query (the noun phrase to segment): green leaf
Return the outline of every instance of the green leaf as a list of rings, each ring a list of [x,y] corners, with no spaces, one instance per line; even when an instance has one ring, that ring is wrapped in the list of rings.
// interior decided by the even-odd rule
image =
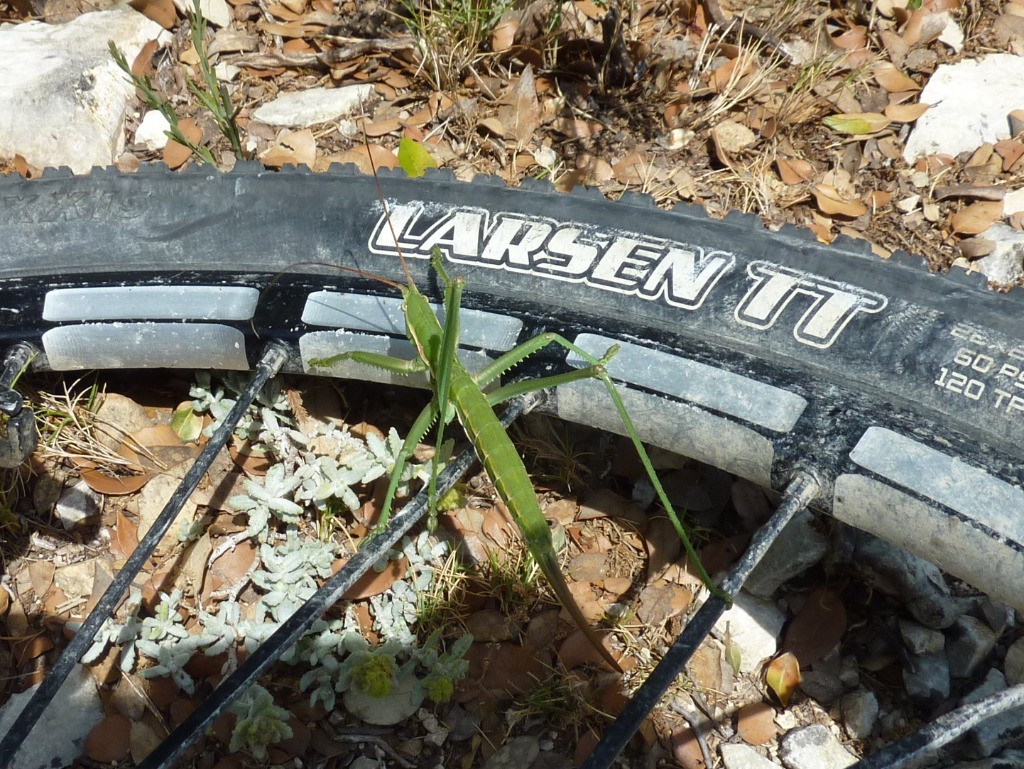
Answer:
[[[839,114],[823,117],[822,122],[831,129],[840,133],[852,135],[866,135],[876,133],[886,128],[892,121],[883,114],[874,112]]]
[[[174,412],[172,417],[171,424],[172,428],[184,442],[194,442],[200,437],[203,426],[203,421],[202,417],[196,414],[191,405],[183,405]]]
[[[725,644],[725,653],[726,659],[735,674],[738,675],[741,669],[742,655],[740,647],[729,638],[728,638]]]
[[[436,162],[423,145],[413,139],[401,138],[397,156],[400,167],[406,172],[408,176],[414,178],[422,176],[427,169],[438,167]]]

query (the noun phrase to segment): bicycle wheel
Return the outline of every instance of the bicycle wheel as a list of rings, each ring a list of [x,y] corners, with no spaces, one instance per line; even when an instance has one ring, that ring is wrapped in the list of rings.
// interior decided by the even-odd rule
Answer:
[[[131,176],[99,171],[85,178],[51,173],[41,180],[4,179],[0,187],[0,315],[4,345],[25,340],[42,350],[38,365],[54,369],[174,367],[246,369],[267,338],[288,345],[291,371],[309,371],[309,360],[355,348],[397,352],[404,344],[400,300],[394,288],[364,274],[345,273],[311,261],[341,265],[402,282],[397,253],[401,249],[421,290],[439,297],[427,259],[435,246],[466,283],[461,341],[468,357],[497,354],[542,330],[556,330],[594,354],[621,345],[609,371],[624,385],[624,400],[645,441],[718,466],[757,483],[780,488],[795,469],[813,469],[825,482],[814,506],[918,554],[1022,611],[1024,576],[1024,303],[1021,292],[991,293],[980,276],[931,276],[919,260],[901,254],[882,262],[850,239],[827,247],[794,228],[771,233],[747,216],[712,221],[690,206],[665,212],[640,198],[611,203],[596,195],[559,195],[546,187],[510,189],[488,181],[464,184],[442,174],[416,180],[386,173],[376,182],[347,168],[320,175],[242,167],[226,175],[199,170],[178,175],[153,166]],[[616,431],[619,417],[603,405],[601,384],[587,381],[559,387],[545,408],[564,419]],[[327,375],[373,377],[377,374],[346,363]],[[533,366],[564,365],[562,353],[549,349]]]

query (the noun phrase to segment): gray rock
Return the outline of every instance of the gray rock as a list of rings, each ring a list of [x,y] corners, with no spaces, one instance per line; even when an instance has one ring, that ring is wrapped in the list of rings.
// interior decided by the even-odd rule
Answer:
[[[921,623],[928,627],[942,629],[949,627],[962,612],[962,608],[953,598],[939,568],[899,547],[871,535],[849,528],[845,531],[855,542],[854,563],[878,589],[902,599],[910,613]]]
[[[787,769],[843,769],[856,763],[857,758],[846,750],[835,736],[825,727],[818,723],[789,732],[781,740],[779,755]]]
[[[1001,222],[992,225],[982,233],[980,237],[994,242],[995,246],[991,253],[971,263],[971,267],[983,273],[989,280],[1006,285],[1015,284],[1024,274],[1024,234]]]
[[[969,732],[969,744],[976,757],[982,758],[994,755],[1001,748],[1010,744],[1019,745],[1024,738],[1024,707],[1019,707],[987,719]],[[961,705],[973,703],[1006,689],[1006,679],[1000,671],[992,669],[981,684],[961,700]]]
[[[903,680],[908,694],[920,707],[934,707],[948,697],[950,690],[950,678],[948,661],[944,651],[930,654],[914,656],[908,660],[903,669]]]
[[[53,766],[71,766],[82,753],[85,738],[103,716],[102,704],[92,677],[84,666],[76,665],[73,669],[7,769],[36,769]],[[0,735],[5,735],[38,686],[24,692],[13,695],[0,712]]]
[[[872,692],[865,690],[860,690],[844,695],[840,701],[840,708],[842,715],[844,728],[849,736],[853,739],[863,740],[870,736],[879,715],[879,704],[876,695]]]
[[[971,761],[959,763],[952,765],[947,769],[1024,769],[1024,750],[1008,750],[1002,752],[997,756]]]
[[[1015,613],[1014,609],[1000,602],[986,596],[980,605],[981,614],[989,626],[997,635],[1001,635],[1004,630],[1015,622]]]
[[[1005,656],[1003,669],[1008,685],[1012,686],[1024,683],[1024,636],[1013,643],[1009,648]]]
[[[986,658],[993,649],[997,639],[990,627],[983,621],[971,616],[963,616],[958,619],[946,634],[946,654],[949,664],[950,675],[955,678],[964,678],[970,676]]]
[[[723,634],[728,630],[732,641],[739,649],[741,656],[741,672],[752,673],[762,661],[774,656],[778,647],[778,641],[786,616],[772,603],[754,597],[743,591],[739,592],[732,607],[719,618],[714,629]]]
[[[455,741],[461,741],[469,739],[479,733],[480,716],[467,711],[458,704],[452,704],[445,713],[444,721],[450,729],[449,738]]]
[[[842,658],[838,674],[838,678],[843,685],[849,688],[853,688],[860,685],[860,665],[858,660],[855,655],[848,655]]]
[[[946,640],[945,636],[941,631],[926,627],[910,620],[900,619],[898,625],[900,634],[906,649],[912,654],[917,655],[932,654],[942,651],[945,647]]]
[[[920,95],[920,103],[933,105],[914,125],[904,150],[904,157],[909,164],[921,156],[939,153],[953,155],[974,150],[982,144],[1009,138],[1008,114],[1024,103],[1024,57],[1008,54],[992,54],[977,59],[961,61],[955,64],[938,66]]]
[[[112,40],[132,62],[145,43],[162,35],[161,27],[136,11],[126,8],[85,14],[62,26],[31,22],[0,29],[0,115],[0,156],[22,155],[32,165],[39,167],[69,166],[75,173],[86,173],[94,166],[110,166],[123,149],[124,115],[133,90],[108,52],[108,40]]]
[[[848,689],[842,680],[840,675],[843,669],[843,662],[836,647],[835,648],[822,658],[813,663],[810,669],[803,671],[799,689],[818,702],[825,705],[833,705]]]
[[[725,769],[780,769],[777,764],[762,756],[751,746],[738,743],[722,743],[719,750]]]
[[[343,702],[349,712],[367,723],[382,726],[390,726],[401,722],[415,713],[424,700],[424,690],[411,675],[395,682],[390,693],[382,697],[375,697],[365,692],[357,686],[352,686],[343,693]]]
[[[817,563],[825,556],[828,546],[828,538],[815,523],[815,516],[808,510],[803,510],[790,522],[753,571],[743,588],[755,596],[767,599],[772,597],[781,585]]]
[[[61,522],[66,530],[71,530],[76,526],[98,515],[101,509],[102,497],[88,486],[85,481],[81,480],[74,485],[65,489],[54,506],[54,514]]]
[[[540,755],[539,739],[532,736],[521,736],[508,741],[485,762],[484,769],[521,769],[530,765]]]
[[[308,126],[338,119],[354,112],[372,92],[373,88],[368,84],[358,84],[335,89],[319,88],[283,93],[275,99],[260,106],[253,114],[254,118],[270,125],[300,127]]]

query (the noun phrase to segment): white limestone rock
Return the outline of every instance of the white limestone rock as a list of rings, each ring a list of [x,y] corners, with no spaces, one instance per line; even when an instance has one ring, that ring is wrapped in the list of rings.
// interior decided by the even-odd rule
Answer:
[[[962,152],[972,151],[985,142],[996,142],[1010,137],[1008,113],[1024,106],[1024,57],[1000,53],[938,67],[921,93],[920,102],[933,106],[916,122],[904,149],[904,158],[909,164],[924,155],[939,154],[957,155]]]
[[[361,104],[372,92],[372,84],[358,84],[335,89],[317,88],[301,91],[283,93],[275,99],[260,106],[253,114],[253,118],[270,125],[296,127],[303,127],[335,120],[348,115],[357,110]]]
[[[110,55],[107,42],[112,40],[131,63],[145,43],[160,36],[162,28],[136,11],[126,8],[85,14],[62,26],[32,22],[0,29],[0,116],[0,157],[23,156],[29,164],[40,168],[68,166],[76,173],[87,173],[92,167],[111,165],[124,148],[124,114],[133,89]]]
[[[163,150],[168,141],[168,137],[166,133],[170,128],[170,124],[159,110],[150,110],[144,116],[135,133],[135,143],[144,145],[151,151]]]

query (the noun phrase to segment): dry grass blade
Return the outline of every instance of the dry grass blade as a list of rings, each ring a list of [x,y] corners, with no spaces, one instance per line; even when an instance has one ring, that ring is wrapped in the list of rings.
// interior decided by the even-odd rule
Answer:
[[[39,451],[43,459],[88,461],[100,466],[115,466],[128,469],[133,463],[99,441],[95,434],[95,427],[103,422],[96,417],[95,412],[103,393],[95,386],[80,389],[81,379],[71,383],[61,382],[62,392],[40,391],[34,394],[37,428],[40,434]],[[132,446],[138,451],[146,451],[142,446]],[[116,429],[115,425],[106,426]]]

